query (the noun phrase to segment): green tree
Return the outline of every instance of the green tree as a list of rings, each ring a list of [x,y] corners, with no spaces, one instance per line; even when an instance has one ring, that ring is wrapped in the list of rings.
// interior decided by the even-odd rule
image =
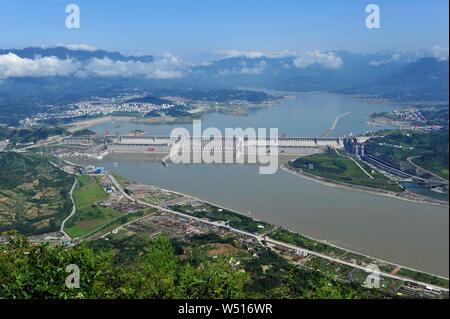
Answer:
[[[184,298],[190,298],[194,299],[205,298],[215,299],[220,298],[240,298],[244,297],[244,286],[250,277],[245,273],[237,270],[233,268],[228,259],[224,258],[216,258],[218,259],[205,261],[198,268],[194,268],[191,264],[186,264],[182,269],[179,276],[179,293],[177,297]]]

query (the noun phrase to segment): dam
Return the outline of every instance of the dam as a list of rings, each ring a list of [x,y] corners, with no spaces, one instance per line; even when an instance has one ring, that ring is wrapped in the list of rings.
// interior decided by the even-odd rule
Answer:
[[[255,153],[261,151],[261,148],[266,148],[267,153],[276,146],[279,154],[294,155],[314,154],[322,151],[327,148],[344,149],[344,139],[339,137],[338,138],[322,137],[285,137],[279,138],[217,137],[189,137],[149,136],[133,136],[125,135],[123,136],[107,136],[105,145],[110,153],[169,153],[175,148],[192,152],[213,151],[219,151],[223,153],[234,153],[241,152],[245,154]]]
[[[75,137],[68,137],[62,140],[62,144],[78,147],[87,148],[88,152],[84,151],[76,154],[82,156],[101,158],[108,154],[159,154],[163,156],[162,162],[165,166],[170,159],[183,157],[186,161],[190,157],[195,163],[200,156],[213,157],[216,163],[255,163],[256,158],[262,156],[273,158],[273,156],[300,156],[311,155],[324,152],[331,149],[338,150],[348,149],[349,145],[354,145],[356,150],[363,143],[372,137],[365,136],[357,137],[268,137],[228,136],[178,136],[126,135],[97,135]]]

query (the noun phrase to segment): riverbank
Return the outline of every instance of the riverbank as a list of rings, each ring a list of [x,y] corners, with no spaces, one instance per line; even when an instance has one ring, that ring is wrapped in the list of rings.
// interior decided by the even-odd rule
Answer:
[[[421,196],[410,192],[405,190],[403,193],[399,193],[358,185],[349,184],[325,178],[302,171],[293,167],[288,163],[285,164],[281,165],[281,169],[292,174],[299,176],[308,180],[322,184],[327,186],[340,188],[348,190],[357,191],[369,194],[389,197],[410,202],[422,204],[429,204],[438,206],[443,207],[448,207],[449,203],[436,200]]]
[[[235,219],[233,215],[248,219],[258,224],[260,223],[265,225],[262,232],[258,231],[250,236],[262,237],[260,240],[265,240],[269,242],[276,240],[276,234],[280,232],[286,234],[286,232],[291,233],[294,241],[299,240],[304,244],[300,246],[296,246],[296,249],[302,249],[310,253],[334,262],[347,264],[352,267],[358,267],[362,269],[370,264],[375,264],[379,266],[381,271],[387,273],[401,270],[413,274],[408,278],[413,279],[418,277],[426,278],[431,281],[437,280],[443,283],[441,286],[448,287],[448,278],[441,276],[407,267],[394,263],[357,252],[320,240],[295,232],[291,231],[286,228],[271,224],[234,210],[183,193],[154,186],[150,186],[160,191],[175,194],[185,199],[178,204],[175,203],[171,206],[160,206],[160,208],[171,212],[180,213],[187,215],[192,215],[198,219],[199,217],[192,213],[190,209],[186,210],[181,208],[176,209],[177,205],[185,206],[189,208],[189,203],[194,203],[197,208],[205,206],[206,208],[201,210],[201,212],[212,210],[212,215],[204,221],[210,223],[218,222],[224,227],[228,227],[227,221]],[[120,186],[124,187],[123,183],[127,184],[136,182],[127,178],[120,177]],[[237,232],[245,232],[246,225],[236,225]],[[222,218],[212,216],[216,216],[214,210],[219,215],[230,216]],[[276,241],[280,245],[286,245],[285,241]]]
[[[114,121],[127,121],[133,123],[159,124],[184,124],[191,123],[194,117],[185,117],[177,118],[166,116],[155,118],[148,118],[128,116],[115,116],[109,115],[107,116],[97,117],[90,119],[79,121],[74,122],[62,125],[62,127],[66,128],[69,132],[73,133],[84,129],[88,129],[93,126]]]
[[[76,121],[62,125],[61,126],[65,128],[70,132],[73,133],[80,130],[87,129],[93,126],[113,121],[127,121],[131,123],[143,124],[163,124],[171,125],[176,124],[189,124],[195,119],[201,119],[203,115],[210,113],[214,113],[234,116],[238,117],[247,116],[251,112],[257,110],[280,106],[280,105],[283,100],[287,100],[287,97],[279,97],[278,99],[271,101],[267,101],[260,103],[250,103],[246,102],[236,103],[222,103],[208,102],[196,104],[194,108],[187,110],[188,116],[175,117],[168,115],[164,115],[157,117],[145,117],[139,114],[134,115],[128,115],[125,113],[121,115],[112,114],[108,115],[102,115],[80,121]]]
[[[410,128],[414,127],[414,123],[407,121],[396,120],[385,115],[377,114],[373,114],[369,115],[368,123],[369,125],[378,126],[385,126],[387,125],[395,127],[402,129]]]
[[[315,238],[323,239],[340,246],[418,269],[448,276],[448,209],[437,205],[424,205],[382,196],[360,193],[336,187],[332,188],[304,179],[280,169],[277,174],[263,176],[258,174],[258,167],[254,165],[169,165],[166,169],[158,159],[153,160],[154,155],[144,154],[115,154],[105,157],[100,163],[90,160],[91,164],[101,166],[145,184],[155,185],[189,194],[246,213],[251,212],[254,217],[280,225]],[[202,121],[202,127],[216,127],[223,131],[226,127],[259,128],[279,127],[281,136],[319,136],[331,125],[336,116],[348,112],[353,113],[341,119],[332,135],[366,132],[372,130],[366,124],[368,114],[376,112],[390,111],[392,107],[367,103],[338,95],[317,93],[313,94],[295,94],[293,99],[284,101],[280,107],[266,108],[243,117],[219,114],[205,114]],[[91,129],[101,134],[107,129],[111,132],[118,130],[123,133],[141,129],[153,135],[169,135],[174,125],[143,125],[121,122],[118,129],[115,122],[95,126]]]

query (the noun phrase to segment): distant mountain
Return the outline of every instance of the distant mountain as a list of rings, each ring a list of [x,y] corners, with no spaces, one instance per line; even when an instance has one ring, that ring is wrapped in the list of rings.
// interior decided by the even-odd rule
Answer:
[[[448,83],[448,61],[442,61],[431,57],[421,58],[417,55],[412,53],[381,52],[370,54],[360,54],[343,51],[333,52],[315,52],[308,54],[296,54],[281,56],[258,55],[254,56],[238,56],[217,60],[204,65],[193,67],[189,77],[198,81],[207,81],[218,85],[241,86],[299,92],[306,91],[325,91],[350,94],[358,94],[403,101],[448,101],[449,94]]]
[[[213,101],[230,100],[231,90],[238,88],[268,89],[293,92],[324,91],[338,93],[363,95],[375,98],[383,98],[398,101],[440,101],[449,102],[449,62],[431,58],[422,58],[412,53],[381,52],[370,54],[360,54],[344,51],[268,54],[262,53],[237,55],[215,60],[205,64],[192,66],[179,62],[176,58],[164,56],[153,60],[153,56],[126,56],[119,53],[100,50],[76,50],[63,47],[54,48],[35,48],[0,50],[0,123],[15,124],[21,119],[46,110],[50,107],[57,105],[61,106],[94,96],[108,97],[135,90],[146,93],[155,98],[163,98],[167,96],[179,96],[198,100]],[[239,93],[235,98],[252,102],[267,99],[264,95],[259,96],[255,93]],[[34,63],[18,63],[14,58],[2,56],[11,52],[23,58],[34,59]],[[39,57],[55,56],[62,61],[39,61]],[[114,62],[94,60],[107,58]],[[64,60],[71,57],[75,62]],[[131,63],[118,63],[124,60]]]
[[[424,58],[400,68],[396,72],[371,83],[346,90],[350,93],[376,95],[380,97],[401,100],[432,101],[439,100],[444,101],[448,101],[449,97],[449,62],[440,60],[433,58]]]
[[[264,55],[253,57],[244,55],[216,60],[204,65],[193,67],[189,76],[200,80],[208,78],[210,82],[231,85],[265,87],[283,90],[301,91],[315,89],[332,89],[356,86],[374,81],[392,73],[399,68],[417,59],[413,54],[382,52],[371,54],[361,54],[344,51],[317,52],[297,53],[275,55]]]
[[[12,53],[22,58],[34,59],[36,56],[47,57],[54,56],[60,59],[66,59],[70,58],[81,61],[85,61],[94,58],[102,59],[107,58],[113,61],[127,61],[148,63],[154,60],[153,56],[149,55],[135,56],[127,56],[123,55],[118,52],[113,52],[102,50],[95,50],[71,49],[64,47],[43,48],[39,47],[30,47],[22,49],[0,49],[0,55]]]

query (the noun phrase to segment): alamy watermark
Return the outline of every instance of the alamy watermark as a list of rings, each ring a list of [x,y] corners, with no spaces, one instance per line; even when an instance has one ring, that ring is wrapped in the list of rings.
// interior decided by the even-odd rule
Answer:
[[[380,29],[381,25],[380,7],[376,4],[370,4],[368,5],[367,5],[365,10],[369,15],[366,17],[365,24],[368,29]]]
[[[381,18],[380,5],[372,3],[366,6],[365,11],[368,15],[365,20],[365,24],[368,29],[381,29]],[[68,14],[66,18],[65,23],[66,28],[71,29],[80,29],[80,9],[79,5],[73,3],[66,6],[65,11]]]
[[[69,264],[65,269],[66,273],[70,273],[69,274],[66,278],[65,283],[66,287],[70,289],[76,289],[80,288],[80,271],[79,267],[75,264]]]
[[[65,23],[66,28],[71,29],[79,29],[80,27],[80,9],[78,5],[76,4],[68,4],[65,9],[65,12],[69,14],[66,18]]]
[[[365,283],[365,287],[368,288],[376,288],[376,289],[380,288],[380,271],[378,266],[374,264],[370,264],[366,267],[366,271],[370,273],[366,278]]]
[[[278,128],[270,128],[268,133],[266,128],[248,128],[244,129],[240,128],[225,128],[224,134],[217,128],[209,127],[202,131],[202,125],[200,120],[194,120],[192,134],[186,128],[180,127],[173,129],[170,135],[171,141],[169,157],[172,163],[179,164],[204,163],[209,164],[237,164],[241,163],[256,164],[260,164],[259,171],[260,174],[273,174],[277,172],[278,168]]]

